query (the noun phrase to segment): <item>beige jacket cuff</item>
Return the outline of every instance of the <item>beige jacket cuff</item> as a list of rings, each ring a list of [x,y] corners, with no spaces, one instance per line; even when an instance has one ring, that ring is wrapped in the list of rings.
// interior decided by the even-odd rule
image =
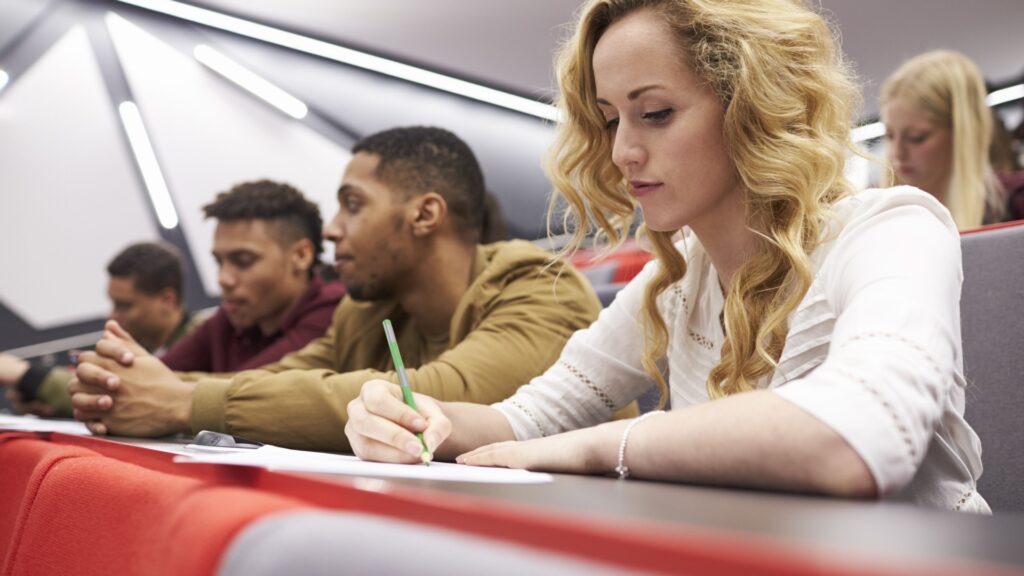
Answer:
[[[72,408],[68,391],[68,384],[74,376],[74,371],[61,367],[57,367],[50,370],[37,391],[37,400],[53,408],[53,417],[72,418]]]
[[[207,378],[198,381],[192,396],[192,407],[190,419],[190,426],[194,435],[202,430],[207,430],[221,432],[226,432],[225,412],[227,401],[227,393],[232,380]]]

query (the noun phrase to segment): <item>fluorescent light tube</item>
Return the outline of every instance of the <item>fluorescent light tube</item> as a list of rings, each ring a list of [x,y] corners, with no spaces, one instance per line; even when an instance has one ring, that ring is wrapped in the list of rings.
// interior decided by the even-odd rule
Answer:
[[[311,38],[173,0],[119,0],[120,2],[277,45],[441,90],[548,120],[557,121],[560,115],[558,109],[552,105],[519,96],[456,78]]]
[[[308,108],[304,103],[295,97],[219,52],[204,44],[200,44],[194,48],[194,56],[201,63],[264,101],[294,118],[301,120],[308,114]]]
[[[167,229],[174,229],[178,224],[179,219],[174,206],[137,106],[132,102],[126,101],[119,104],[119,112],[135,158],[141,172],[151,201],[157,214],[160,224]]]

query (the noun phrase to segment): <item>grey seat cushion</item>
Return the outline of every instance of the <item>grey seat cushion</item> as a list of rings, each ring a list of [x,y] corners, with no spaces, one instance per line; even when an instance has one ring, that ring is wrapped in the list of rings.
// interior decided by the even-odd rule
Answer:
[[[309,511],[272,515],[250,524],[230,544],[221,562],[219,573],[225,576],[250,576],[292,574],[335,576],[339,574],[377,574],[427,576],[443,576],[460,574],[518,575],[527,574],[607,575],[628,574],[625,570],[571,557],[456,531],[355,512]]]
[[[979,489],[994,511],[1024,511],[1024,380],[1024,239],[1024,225],[967,234],[962,237],[964,280],[961,302],[961,321],[965,374],[968,381],[966,396],[966,419],[981,439],[984,471],[979,483]]]

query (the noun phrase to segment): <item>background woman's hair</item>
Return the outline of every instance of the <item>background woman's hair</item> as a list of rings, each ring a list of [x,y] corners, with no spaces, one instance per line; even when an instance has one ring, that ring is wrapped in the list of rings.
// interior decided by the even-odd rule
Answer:
[[[990,163],[989,152],[993,131],[992,113],[985,102],[987,92],[982,75],[975,64],[963,54],[946,50],[936,50],[919,55],[902,64],[882,85],[880,103],[884,105],[898,98],[923,110],[933,117],[935,121],[951,130],[953,144],[951,172],[944,201],[960,229],[981,226],[987,209],[998,212],[1001,207],[1001,192]],[[899,183],[895,175],[890,173],[889,185]]]
[[[821,242],[831,205],[854,189],[842,174],[847,153],[859,153],[849,140],[853,109],[859,94],[824,19],[793,0],[593,0],[582,7],[578,28],[561,52],[557,65],[563,119],[545,166],[566,207],[562,212],[554,196],[549,207],[549,230],[560,212],[563,226],[574,235],[567,251],[574,249],[591,233],[605,236],[613,247],[627,238],[637,205],[621,173],[611,161],[612,140],[597,104],[591,62],[596,42],[612,23],[635,10],[651,10],[679,42],[680,56],[713,88],[725,107],[724,142],[745,193],[749,227],[760,237],[763,249],[736,272],[725,300],[724,321],[726,336],[719,363],[711,370],[706,384],[711,398],[753,389],[761,378],[774,371],[788,332],[787,318],[795,309],[813,281],[808,256]],[[641,314],[645,333],[644,367],[667,395],[667,385],[657,363],[667,352],[668,331],[657,305],[657,297],[686,273],[686,262],[671,240],[673,232],[645,231],[661,265],[646,290]]]

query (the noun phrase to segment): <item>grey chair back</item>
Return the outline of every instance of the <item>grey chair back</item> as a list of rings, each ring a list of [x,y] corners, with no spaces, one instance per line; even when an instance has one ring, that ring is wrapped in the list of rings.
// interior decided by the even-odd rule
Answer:
[[[227,548],[218,571],[219,576],[267,576],[290,574],[334,576],[340,574],[380,574],[421,576],[546,574],[620,576],[633,573],[626,568],[600,564],[581,558],[444,528],[427,526],[387,517],[354,512],[330,511],[303,511],[272,514],[251,523],[238,534]]]
[[[1024,221],[1017,225],[964,233],[962,237],[964,280],[961,302],[961,323],[965,373],[968,383],[966,398],[966,419],[981,438],[983,470],[978,489],[995,512],[1008,511],[1024,512],[1024,350]]]
[[[626,286],[626,283],[594,283],[594,289],[603,307],[609,306],[615,298],[619,291]]]

